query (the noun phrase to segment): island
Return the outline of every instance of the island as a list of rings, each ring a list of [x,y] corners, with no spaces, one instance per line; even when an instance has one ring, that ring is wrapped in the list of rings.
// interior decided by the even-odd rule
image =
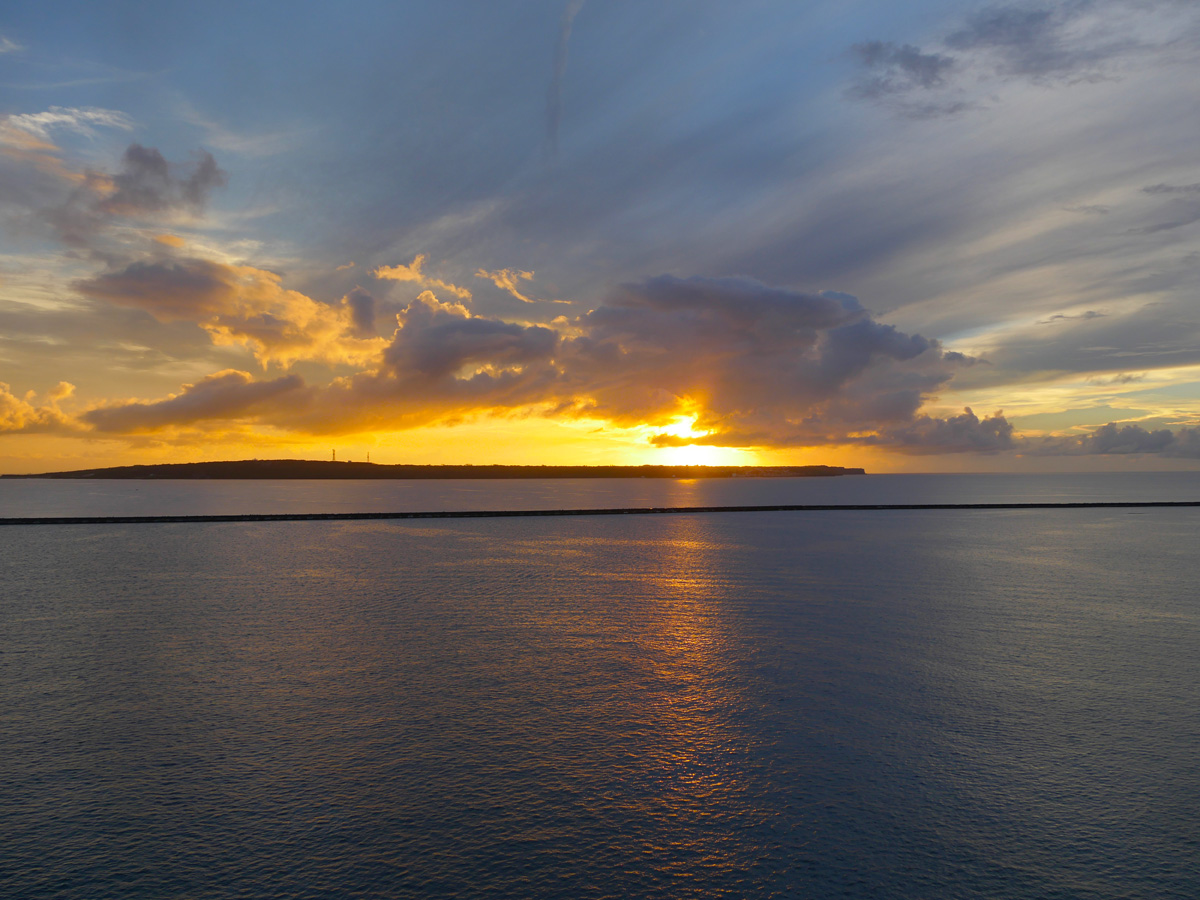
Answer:
[[[865,474],[864,469],[821,465],[791,466],[724,466],[678,465],[602,466],[502,465],[424,465],[291,459],[263,460],[245,460],[124,466],[37,474],[5,474],[2,478],[101,479],[494,479],[674,478],[679,479],[711,478],[822,477]]]

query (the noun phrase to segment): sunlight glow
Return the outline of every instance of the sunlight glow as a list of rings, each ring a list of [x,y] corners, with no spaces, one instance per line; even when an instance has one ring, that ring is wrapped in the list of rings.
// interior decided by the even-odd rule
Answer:
[[[654,462],[669,465],[752,465],[756,463],[755,455],[746,451],[733,448],[698,444],[679,445],[657,448],[654,452]],[[697,414],[678,416],[667,426],[654,429],[653,433],[659,435],[668,435],[679,438],[701,438],[707,436],[710,432],[698,430],[695,426]]]

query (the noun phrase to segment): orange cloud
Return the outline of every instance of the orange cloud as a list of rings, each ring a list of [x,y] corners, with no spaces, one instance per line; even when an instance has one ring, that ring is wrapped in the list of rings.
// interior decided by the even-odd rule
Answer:
[[[31,391],[22,398],[15,396],[8,384],[0,383],[0,434],[24,433],[29,434],[69,433],[79,429],[71,417],[59,408],[59,403],[73,394],[74,386],[66,382],[61,382],[48,393],[46,405],[38,406],[34,404],[35,394]]]
[[[516,298],[526,303],[533,303],[537,301],[520,292],[518,284],[519,280],[532,280],[534,275],[533,271],[523,271],[512,269],[502,269],[489,272],[480,268],[475,274],[477,278],[483,278],[491,281],[499,288],[509,293]]]
[[[76,282],[76,288],[86,296],[123,306],[144,309],[161,322],[193,321],[207,331],[216,345],[246,345],[264,366],[273,363],[286,367],[304,359],[334,364],[365,365],[377,357],[387,340],[363,333],[360,315],[347,301],[337,305],[322,304],[298,292],[283,288],[277,274],[249,266],[235,266],[198,258],[185,258],[134,262],[117,271]]]
[[[303,410],[293,411],[273,421],[281,426],[310,433],[341,433],[371,429],[406,429],[482,413],[492,415],[544,405],[555,393],[559,374],[552,361],[560,345],[560,337],[553,329],[540,325],[507,322],[473,314],[463,304],[440,301],[427,290],[397,315],[397,326],[375,369],[338,379],[313,394],[313,402]]]
[[[424,254],[417,254],[410,265],[383,266],[374,270],[372,274],[379,279],[416,283],[423,286],[442,290],[461,299],[470,299],[472,295],[468,289],[429,276],[423,273],[422,269],[426,258]]]

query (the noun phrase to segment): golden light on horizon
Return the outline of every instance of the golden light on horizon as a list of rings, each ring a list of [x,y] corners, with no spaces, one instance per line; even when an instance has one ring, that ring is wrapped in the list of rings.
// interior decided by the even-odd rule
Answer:
[[[662,464],[688,466],[753,465],[758,463],[756,452],[699,443],[657,447],[652,453],[655,457],[654,462]],[[668,426],[652,429],[655,435],[664,435],[681,439],[700,439],[708,436],[711,432],[698,430],[696,426],[697,414],[679,415]]]

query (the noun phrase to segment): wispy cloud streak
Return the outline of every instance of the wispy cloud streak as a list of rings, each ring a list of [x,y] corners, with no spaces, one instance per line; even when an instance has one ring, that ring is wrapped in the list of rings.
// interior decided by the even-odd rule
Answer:
[[[561,125],[563,105],[563,88],[567,65],[569,43],[574,20],[584,6],[586,0],[570,0],[563,13],[554,55],[552,77],[547,96],[546,127],[544,150],[545,158],[552,163],[557,161],[559,149],[559,134]]]

